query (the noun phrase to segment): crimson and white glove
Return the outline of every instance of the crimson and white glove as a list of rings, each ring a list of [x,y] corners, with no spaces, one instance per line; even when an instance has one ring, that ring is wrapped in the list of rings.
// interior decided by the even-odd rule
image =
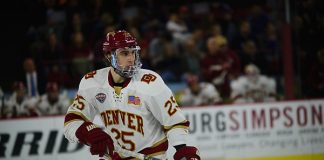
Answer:
[[[114,147],[112,138],[105,132],[103,130],[92,123],[90,122],[85,122],[77,129],[76,134],[76,136],[79,140],[80,142],[89,146],[90,146],[90,151],[92,155],[99,155],[99,157],[103,157],[107,152],[107,148],[109,151],[108,155],[113,156]]]
[[[201,160],[200,155],[199,157],[199,152],[197,148],[192,146],[186,146],[179,148],[176,152],[173,157],[174,159],[175,160]]]

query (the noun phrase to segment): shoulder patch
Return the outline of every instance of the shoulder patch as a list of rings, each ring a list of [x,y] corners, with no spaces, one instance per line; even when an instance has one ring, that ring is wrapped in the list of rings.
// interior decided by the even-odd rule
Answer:
[[[157,77],[154,75],[150,73],[148,74],[144,74],[141,79],[141,82],[146,82],[148,85],[150,82],[154,82],[155,81]]]
[[[103,103],[104,102],[106,98],[106,94],[102,93],[98,93],[95,97],[100,103]]]
[[[90,72],[85,75],[85,79],[93,78],[94,76],[97,72],[96,70],[91,72]]]

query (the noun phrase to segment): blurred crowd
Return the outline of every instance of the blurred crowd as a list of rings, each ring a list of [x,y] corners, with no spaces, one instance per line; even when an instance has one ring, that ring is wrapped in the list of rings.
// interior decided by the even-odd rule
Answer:
[[[67,106],[69,106],[71,102],[67,96],[65,92],[61,92],[59,88],[57,83],[53,82],[48,82],[46,86],[46,90],[44,94],[31,96],[27,91],[26,87],[23,82],[19,81],[13,83],[13,91],[8,99],[1,99],[1,119],[27,117],[46,116],[61,115],[65,114],[67,110]]]
[[[25,34],[27,41],[22,65],[25,72],[12,86],[12,90],[3,92],[10,93],[10,97],[1,96],[1,116],[6,117],[13,117],[21,115],[43,115],[52,113],[58,114],[63,113],[69,103],[63,91],[67,89],[75,89],[83,75],[89,72],[106,66],[101,52],[103,39],[109,31],[120,29],[127,30],[136,37],[141,48],[141,60],[144,68],[152,69],[160,74],[167,84],[174,83],[185,83],[188,87],[176,93],[177,99],[182,106],[233,103],[270,102],[284,99],[283,68],[284,64],[282,47],[282,37],[281,26],[284,21],[284,3],[275,0],[238,2],[234,1],[194,1],[166,0],[162,1],[148,0],[39,0],[28,3],[28,7],[34,12],[32,22]],[[298,0],[291,3],[291,18],[294,65],[297,83],[295,88],[298,98],[313,98],[324,97],[324,50],[323,46],[324,17],[318,1],[314,0]],[[50,95],[55,90],[55,100],[51,100]],[[56,109],[51,108],[55,103]]]

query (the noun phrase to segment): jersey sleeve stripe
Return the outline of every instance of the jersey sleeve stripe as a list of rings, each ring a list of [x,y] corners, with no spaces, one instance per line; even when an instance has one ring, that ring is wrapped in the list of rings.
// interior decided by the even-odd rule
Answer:
[[[150,147],[145,148],[142,150],[138,152],[152,157],[153,156],[162,155],[160,154],[165,154],[168,148],[168,142],[167,138],[166,138],[162,139],[163,140],[157,142]],[[126,157],[128,158],[123,158],[123,160],[132,160],[135,158],[131,157]]]
[[[71,112],[67,113],[65,117],[64,126],[65,126],[70,123],[74,121],[89,121],[82,113],[76,112]]]
[[[155,156],[158,155],[163,154],[167,151],[168,147],[168,142],[167,138],[165,138],[160,141],[156,142],[152,147],[144,148],[144,149],[140,151],[140,153],[151,156]]]
[[[167,132],[172,129],[177,128],[184,128],[188,129],[190,124],[190,122],[186,120],[184,121],[179,123],[171,126],[164,126],[164,131]]]
[[[164,138],[161,140],[153,144],[152,147],[155,147],[161,144],[166,142],[167,140],[166,136],[165,138]]]

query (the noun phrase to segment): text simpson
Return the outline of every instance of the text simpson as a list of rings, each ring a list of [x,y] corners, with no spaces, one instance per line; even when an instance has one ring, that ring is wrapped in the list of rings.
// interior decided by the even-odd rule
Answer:
[[[240,107],[234,108],[230,107],[226,109],[218,110],[209,110],[197,112],[192,112],[186,113],[187,119],[191,122],[190,129],[190,133],[201,132],[211,132],[216,131],[221,132],[230,131],[234,132],[237,131],[241,131],[262,130],[276,128],[283,128],[315,126],[323,126],[324,116],[323,107],[322,103],[317,105],[313,105],[307,106],[302,105],[294,106],[264,107],[260,108],[246,107]]]

